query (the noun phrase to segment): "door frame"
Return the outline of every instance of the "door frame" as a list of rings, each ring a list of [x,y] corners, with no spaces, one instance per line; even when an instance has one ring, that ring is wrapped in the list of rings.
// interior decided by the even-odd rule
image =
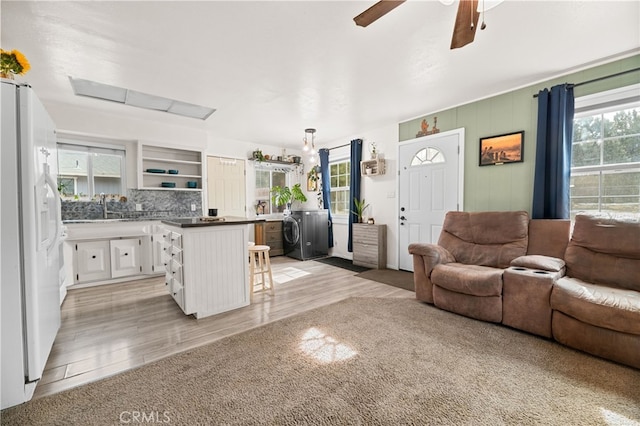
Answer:
[[[457,199],[458,211],[464,211],[464,180],[465,158],[465,127],[460,128],[434,134],[406,140],[399,142],[396,152],[397,164],[396,186],[397,190],[395,217],[396,218],[395,227],[397,235],[397,242],[396,259],[399,271],[400,269],[400,259],[401,253],[399,228],[400,208],[400,193],[401,189],[400,184],[400,149],[405,146],[424,142],[434,138],[450,136],[451,135],[458,135],[459,148],[458,163],[458,195]]]

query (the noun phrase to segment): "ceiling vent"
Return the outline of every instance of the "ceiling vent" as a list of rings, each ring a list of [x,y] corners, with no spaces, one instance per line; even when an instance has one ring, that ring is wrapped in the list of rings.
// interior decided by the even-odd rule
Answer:
[[[205,120],[216,110],[212,108],[202,106],[135,91],[128,89],[104,84],[89,80],[82,79],[78,79],[68,76],[75,95],[89,97],[157,111],[161,111],[192,118]]]

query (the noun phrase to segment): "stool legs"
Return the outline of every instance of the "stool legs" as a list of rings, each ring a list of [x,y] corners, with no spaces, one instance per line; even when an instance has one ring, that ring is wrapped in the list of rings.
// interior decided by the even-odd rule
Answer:
[[[256,275],[260,274],[261,291],[270,290],[271,295],[275,295],[275,291],[270,262],[269,252],[270,248],[269,246],[261,246],[258,245],[249,247],[250,259],[250,278],[249,282],[250,288],[250,300],[253,301],[253,294],[255,290],[255,286],[257,285],[256,279]],[[267,286],[266,280],[267,276],[269,280],[269,286]]]

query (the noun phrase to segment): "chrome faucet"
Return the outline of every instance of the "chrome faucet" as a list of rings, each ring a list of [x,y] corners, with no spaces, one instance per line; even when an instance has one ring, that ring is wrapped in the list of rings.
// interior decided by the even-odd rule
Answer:
[[[106,219],[108,218],[107,207],[106,194],[104,193],[100,193],[100,198],[99,205],[100,203],[103,207],[103,218]]]

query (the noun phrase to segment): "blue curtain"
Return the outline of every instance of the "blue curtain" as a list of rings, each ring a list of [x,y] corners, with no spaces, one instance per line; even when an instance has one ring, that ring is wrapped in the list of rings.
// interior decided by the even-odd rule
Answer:
[[[357,216],[354,212],[356,209],[354,199],[360,200],[360,188],[361,184],[360,163],[362,156],[362,139],[356,139],[351,141],[350,168],[350,199],[349,208],[350,212],[349,216],[348,235],[348,251],[352,253],[352,226],[355,220],[357,222]]]
[[[322,198],[323,202],[323,206],[328,212],[329,225],[328,236],[328,248],[334,247],[332,221],[331,211],[330,194],[330,184],[329,161],[329,149],[320,149],[319,152],[321,176]]]
[[[573,85],[563,84],[538,92],[538,115],[536,156],[532,213],[532,219],[568,219],[570,215],[570,177],[572,138],[574,111],[574,102]]]

